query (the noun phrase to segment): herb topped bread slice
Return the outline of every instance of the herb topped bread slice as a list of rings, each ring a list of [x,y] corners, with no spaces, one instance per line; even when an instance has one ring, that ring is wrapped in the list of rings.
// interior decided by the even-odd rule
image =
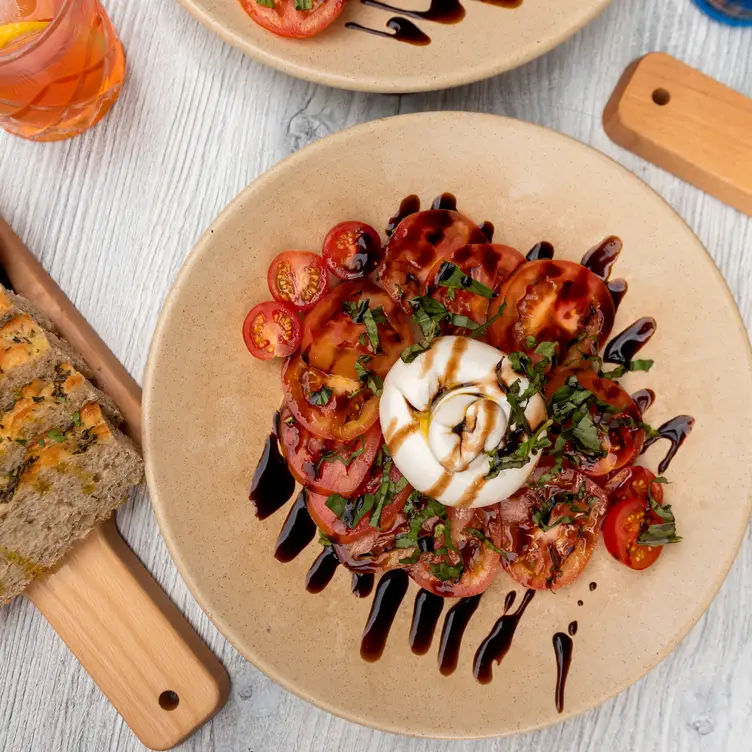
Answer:
[[[27,443],[38,438],[43,438],[50,431],[63,432],[80,419],[77,412],[86,402],[98,402],[115,425],[121,422],[120,413],[112,401],[87,381],[69,362],[55,366],[53,378],[35,379],[21,388],[18,398],[9,410],[0,412],[0,476],[5,475],[24,460]]]
[[[25,313],[29,315],[45,328],[53,332],[57,331],[52,322],[34,306],[29,301],[0,285],[0,324],[4,324],[8,320],[14,316],[21,313]]]
[[[83,538],[100,522],[107,518],[120,503],[126,500],[132,488],[140,484],[143,478],[142,461],[133,444],[111,424],[99,403],[89,402],[82,406],[66,431],[54,431],[28,445],[22,462],[8,474],[5,487],[0,490],[0,556],[6,561],[5,576],[0,564],[0,598],[7,600],[21,592],[30,581],[55,565],[76,541]]]
[[[70,347],[55,335],[46,330],[29,315],[25,313],[19,313],[8,320],[0,329],[0,409],[8,409],[18,396],[22,387],[36,378],[54,378],[55,366],[65,363],[71,363],[77,369],[89,377],[89,370],[78,355],[74,353]]]

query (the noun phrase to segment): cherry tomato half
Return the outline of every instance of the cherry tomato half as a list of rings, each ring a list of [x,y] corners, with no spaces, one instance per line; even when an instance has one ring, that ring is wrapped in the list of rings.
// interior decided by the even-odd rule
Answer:
[[[539,342],[550,341],[559,343],[559,352],[563,354],[580,340],[590,345],[590,338],[596,338],[599,347],[604,344],[613,326],[615,311],[611,295],[603,280],[581,265],[570,261],[546,259],[524,263],[501,286],[498,297],[489,306],[488,317],[495,315],[502,303],[506,303],[504,313],[490,326],[490,341],[505,353],[533,349],[525,344],[528,337],[533,337]]]
[[[608,502],[605,492],[586,476],[570,469],[563,470],[542,486],[534,485],[542,474],[548,472],[548,468],[538,468],[531,477],[531,483],[501,504],[501,549],[512,553],[502,556],[502,565],[510,576],[527,588],[556,590],[569,585],[580,575],[587,565],[597,542],[600,527]]]
[[[290,470],[299,482],[315,493],[328,495],[336,493],[345,496],[351,496],[361,484],[368,473],[379,448],[383,444],[379,423],[374,424],[367,432],[351,442],[337,442],[321,438],[306,430],[294,417],[285,405],[280,412],[279,440]]]
[[[251,354],[258,359],[267,360],[276,357],[287,357],[296,351],[301,341],[301,326],[294,309],[287,304],[269,301],[254,306],[247,315],[243,323],[243,338],[246,346]]]
[[[642,570],[652,565],[661,554],[663,546],[642,546],[636,541],[644,527],[655,524],[660,524],[664,521],[640,498],[634,497],[620,501],[610,509],[603,523],[603,532],[604,542],[609,553],[628,567],[637,570]]]
[[[276,256],[270,265],[267,276],[269,289],[275,300],[290,304],[299,310],[308,310],[327,294],[329,288],[327,272],[322,258],[314,253],[302,251],[286,251]]]
[[[331,229],[324,240],[322,253],[327,267],[337,277],[344,280],[351,280],[366,276],[373,272],[380,261],[382,255],[381,242],[377,231],[369,225],[355,221],[347,221],[338,224]]]
[[[280,36],[296,38],[303,38],[313,36],[319,33],[331,24],[343,10],[346,0],[314,0],[310,10],[296,10],[294,0],[271,0],[273,7],[268,7],[255,0],[241,0],[242,7],[255,22],[264,28]]]
[[[659,505],[663,503],[663,485],[655,481],[655,476],[653,472],[643,466],[633,465],[624,468],[610,478],[604,489],[608,493],[610,504],[613,506],[623,501],[636,498],[641,499],[646,506],[648,506],[648,486],[653,498]]]

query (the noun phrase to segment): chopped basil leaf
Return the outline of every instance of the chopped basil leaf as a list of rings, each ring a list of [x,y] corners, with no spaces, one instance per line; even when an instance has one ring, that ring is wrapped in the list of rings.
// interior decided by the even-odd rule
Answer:
[[[530,335],[525,338],[523,345],[527,349],[532,349],[537,346],[537,341],[535,337]]]
[[[572,434],[581,447],[596,455],[603,455],[604,451],[601,443],[601,439],[598,431],[589,412],[585,412],[572,430]]]
[[[377,374],[366,369],[365,366],[373,357],[369,355],[361,355],[355,364],[355,369],[358,376],[361,381],[365,382],[366,387],[370,389],[375,396],[380,396],[383,391],[383,379]]]
[[[395,548],[413,548],[416,544],[406,535],[401,535],[396,537],[395,542]]]
[[[520,468],[526,465],[535,454],[551,446],[551,442],[548,438],[547,431],[552,424],[553,420],[549,420],[544,423],[527,439],[512,451],[508,451],[508,445],[494,452],[489,453],[489,471],[485,478],[490,479],[496,478],[503,469]],[[507,451],[506,455],[501,453]]]
[[[318,541],[322,546],[327,547],[332,546],[332,542],[324,533],[319,530],[319,536]]]
[[[340,519],[344,516],[346,508],[350,500],[338,494],[332,494],[327,499],[325,503],[328,508]]]
[[[410,556],[403,558],[399,559],[399,563],[409,566],[413,565],[418,562],[421,554],[420,550],[416,548]]]
[[[284,420],[285,423],[290,426],[295,425],[296,421],[293,415],[288,415]]]
[[[272,0],[256,0],[257,4],[258,4],[264,7],[270,8],[274,8],[274,1]]]
[[[626,372],[642,371],[646,372],[650,370],[654,364],[654,361],[649,359],[645,359],[641,360],[636,360],[616,366],[613,370],[607,372],[601,371],[601,375],[613,379],[621,378]]]
[[[367,336],[372,348],[375,353],[379,352],[380,346],[380,342],[377,323],[374,312],[369,309],[367,309],[363,317],[363,322],[366,328]]]
[[[309,11],[313,9],[313,0],[294,0],[294,4],[295,10],[302,11]]]
[[[72,416],[72,421],[75,426],[81,426],[82,424],[81,418],[80,416],[80,412],[75,412]],[[292,418],[292,415],[288,417]],[[293,417],[293,421],[294,423],[294,419]]]
[[[360,447],[348,455],[344,455],[340,454],[334,450],[325,450],[319,458],[315,466],[316,472],[320,471],[321,465],[325,462],[340,462],[347,468],[355,458],[363,454],[365,446],[365,436],[360,436]]]
[[[496,320],[502,316],[506,306],[506,301],[503,301],[496,313],[492,316],[483,324],[479,326],[471,332],[469,336],[474,339],[476,339],[484,335],[488,329]]]
[[[367,338],[365,333],[361,333],[358,337],[358,341],[362,346],[366,346]]]
[[[443,562],[436,564],[429,564],[430,568],[433,573],[440,581],[444,582],[452,580],[458,580],[461,576],[464,570],[464,567],[462,563],[452,566]]]
[[[438,277],[438,285],[444,287],[465,290],[485,298],[493,298],[495,293],[488,287],[466,275],[455,265],[445,260],[439,268]]]
[[[362,299],[358,302],[347,300],[342,302],[342,308],[343,312],[350,316],[353,322],[359,324],[364,322],[364,316],[367,310],[369,310],[369,299]]]
[[[495,545],[484,533],[484,532],[478,529],[466,527],[463,532],[471,535],[487,545],[491,550],[500,555],[507,553]]]
[[[377,498],[375,494],[367,493],[356,500],[356,511],[352,522],[351,529],[355,528],[365,516],[373,508]]]
[[[311,405],[323,406],[328,404],[334,391],[325,385],[324,384],[319,391],[310,393],[308,400]]]
[[[55,442],[58,443],[65,441],[65,436],[57,429],[53,429],[48,432],[47,436]]]
[[[652,494],[649,487],[648,494],[648,500],[652,511],[665,522],[651,525],[646,530],[642,531],[637,540],[637,544],[648,546],[661,546],[679,542],[683,539],[676,532],[675,517],[672,511],[671,505],[662,505],[657,503]],[[661,483],[667,483],[667,480],[661,476],[654,481]]]
[[[414,361],[422,353],[430,349],[431,345],[429,341],[424,339],[420,342],[412,345],[403,350],[400,357],[402,361],[408,364]]]

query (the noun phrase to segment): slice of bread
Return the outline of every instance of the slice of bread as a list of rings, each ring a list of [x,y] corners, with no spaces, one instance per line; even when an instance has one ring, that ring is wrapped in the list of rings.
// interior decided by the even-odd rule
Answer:
[[[8,320],[17,314],[24,313],[28,314],[44,327],[52,332],[57,333],[57,329],[49,319],[31,303],[26,299],[0,285],[0,324],[4,324]]]
[[[69,363],[89,378],[90,371],[79,356],[65,343],[42,327],[29,315],[24,312],[13,316],[0,327],[0,409],[8,410],[19,396],[21,388],[36,378],[54,379],[55,367],[64,363]]]
[[[54,566],[74,543],[87,535],[95,525],[107,518],[117,506],[127,498],[132,488],[143,481],[143,463],[133,444],[111,424],[99,403],[89,401],[78,412],[79,416],[65,432],[56,430],[27,446],[23,462],[7,474],[5,487],[0,490],[0,550],[6,562],[7,579],[0,578],[0,598],[7,600],[16,595],[36,576]]]
[[[4,476],[23,461],[26,451],[25,447],[30,441],[42,437],[53,429],[64,432],[80,419],[78,412],[86,402],[98,402],[113,423],[119,424],[122,418],[115,404],[86,380],[70,363],[55,366],[55,376],[51,379],[36,379],[22,387],[19,397],[10,409],[0,412],[0,476]]]

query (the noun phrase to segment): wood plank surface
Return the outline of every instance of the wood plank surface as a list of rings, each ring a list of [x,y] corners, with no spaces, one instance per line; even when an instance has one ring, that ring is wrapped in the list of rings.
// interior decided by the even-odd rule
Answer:
[[[71,142],[36,146],[0,133],[0,211],[140,383],[160,305],[180,265],[208,223],[248,183],[274,163],[313,140],[353,124],[402,112],[460,109],[498,113],[542,124],[591,144],[633,170],[666,198],[699,234],[729,283],[748,326],[752,325],[752,220],[613,144],[602,130],[602,110],[627,64],[649,51],[664,50],[748,96],[752,96],[752,31],[729,29],[704,17],[690,0],[615,0],[602,16],[557,50],[516,71],[466,87],[423,95],[387,96],[348,93],[296,81],[244,58],[193,20],[174,0],[155,2],[103,0],[125,41],[130,75],[119,104],[95,130]],[[275,685],[234,651],[195,604],[167,554],[145,493],[119,512],[118,525],[138,555],[226,665],[234,681],[229,705],[180,749],[186,752],[543,752],[744,752],[752,747],[752,547],[749,538],[711,609],[675,652],[639,683],[597,709],[569,722],[527,735],[479,742],[436,742],[398,737],[359,727],[320,711]],[[30,602],[20,600],[0,611],[0,751],[5,752],[140,752],[143,748]],[[712,500],[722,514],[724,499]]]

